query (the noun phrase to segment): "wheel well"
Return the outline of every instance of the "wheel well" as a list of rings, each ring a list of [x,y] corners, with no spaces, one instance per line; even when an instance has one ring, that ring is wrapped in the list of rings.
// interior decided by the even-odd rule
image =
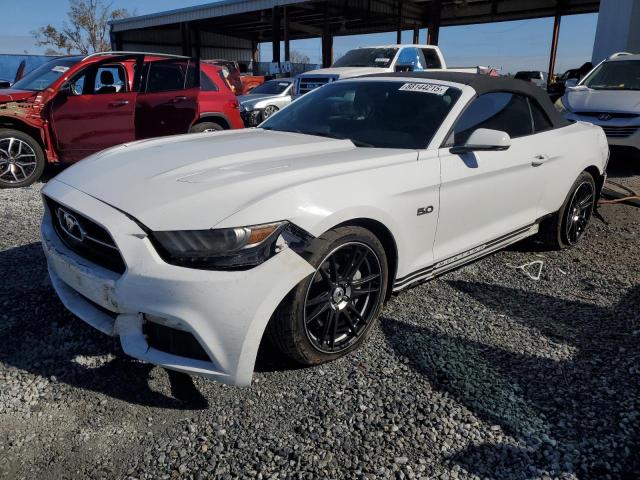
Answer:
[[[200,118],[193,124],[194,126],[203,123],[215,123],[221,125],[225,129],[229,129],[230,125],[226,119],[220,116],[213,115],[211,116],[205,116]]]
[[[351,219],[335,227],[346,226],[356,226],[364,228],[372,232],[381,242],[387,256],[389,276],[386,296],[386,300],[390,297],[393,290],[393,284],[396,276],[398,260],[398,254],[396,242],[390,230],[383,224],[376,220],[365,218]]]
[[[22,132],[30,136],[39,143],[46,155],[46,147],[43,142],[41,132],[39,128],[33,127],[18,120],[10,118],[0,118],[0,128],[7,128],[17,130]]]
[[[588,173],[593,177],[596,185],[596,189],[599,197],[602,190],[604,184],[605,178],[600,172],[597,167],[593,166],[589,166],[584,170]]]

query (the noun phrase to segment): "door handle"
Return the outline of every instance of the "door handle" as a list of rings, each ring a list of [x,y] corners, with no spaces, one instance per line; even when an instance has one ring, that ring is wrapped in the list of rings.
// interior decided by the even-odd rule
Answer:
[[[532,161],[532,164],[534,167],[539,166],[543,164],[547,161],[549,160],[549,156],[545,154],[537,154],[539,155],[535,155]]]
[[[171,103],[177,103],[188,100],[186,96],[176,96],[178,97],[174,97],[171,101]]]
[[[116,101],[109,103],[110,108],[111,107],[115,107],[124,106],[129,104],[129,101],[127,100],[118,100],[120,101]]]

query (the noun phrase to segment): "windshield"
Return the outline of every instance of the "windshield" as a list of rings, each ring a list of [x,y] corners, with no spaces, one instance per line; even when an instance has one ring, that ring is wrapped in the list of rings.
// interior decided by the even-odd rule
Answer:
[[[398,50],[397,48],[362,48],[349,51],[332,65],[332,67],[369,67],[388,68],[396,55]]]
[[[298,99],[262,124],[260,128],[351,140],[358,147],[417,149],[425,149],[460,95],[460,90],[439,84],[407,81],[341,81],[326,85]]]
[[[13,89],[22,90],[40,91],[46,89],[63,75],[69,68],[81,61],[82,57],[62,57],[51,60],[32,71],[12,86]]]
[[[628,60],[624,61],[616,61],[604,62],[593,71],[582,84],[594,90],[640,90],[640,61],[636,60]]]
[[[276,95],[281,93],[285,91],[291,84],[291,82],[278,80],[272,80],[264,83],[255,88],[251,92],[251,94],[271,94]]]

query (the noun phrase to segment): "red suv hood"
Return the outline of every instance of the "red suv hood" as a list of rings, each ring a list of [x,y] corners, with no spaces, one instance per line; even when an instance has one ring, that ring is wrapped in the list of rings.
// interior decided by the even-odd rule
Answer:
[[[4,103],[14,101],[24,100],[35,96],[37,92],[31,91],[20,90],[8,89],[0,89],[0,103]]]

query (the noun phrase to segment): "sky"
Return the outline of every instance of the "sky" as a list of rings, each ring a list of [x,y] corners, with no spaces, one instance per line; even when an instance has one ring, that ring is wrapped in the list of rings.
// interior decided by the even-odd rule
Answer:
[[[481,65],[501,68],[502,74],[522,70],[547,70],[553,23],[553,18],[539,19],[466,26],[441,28],[439,45],[449,66],[472,66]],[[0,31],[0,53],[43,53],[46,47],[35,46],[30,32],[49,23],[57,27],[65,20],[68,7],[68,0],[0,0],[4,18],[12,18],[11,22],[4,22]],[[591,58],[597,22],[597,14],[564,16],[561,25],[556,71],[561,72],[569,68],[578,67]],[[113,8],[126,8],[139,14],[144,14],[206,3],[206,0],[113,0]],[[354,47],[396,42],[396,32],[340,37],[334,38],[334,50],[335,58]],[[320,39],[291,41],[291,49],[308,56],[313,63],[320,63]],[[263,44],[261,48],[261,61],[271,61],[271,46]],[[411,43],[412,32],[403,32],[403,43]],[[426,44],[426,29],[420,32],[420,41]]]

